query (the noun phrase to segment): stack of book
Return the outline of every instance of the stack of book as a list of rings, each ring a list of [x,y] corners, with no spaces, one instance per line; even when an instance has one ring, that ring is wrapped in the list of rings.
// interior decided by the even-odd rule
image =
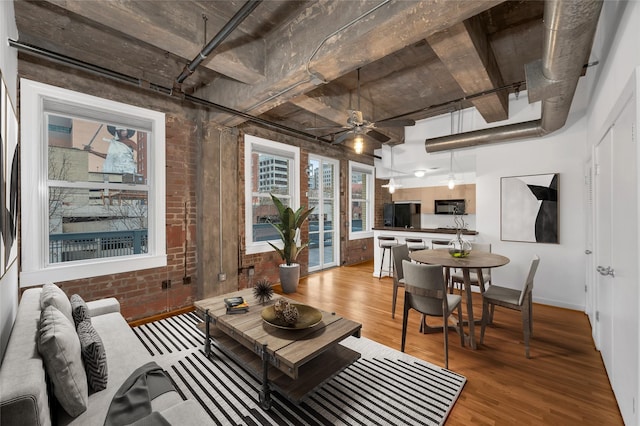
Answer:
[[[243,297],[232,297],[230,298],[225,298],[224,301],[226,308],[227,314],[243,313],[248,312],[249,306],[247,302],[245,301]]]

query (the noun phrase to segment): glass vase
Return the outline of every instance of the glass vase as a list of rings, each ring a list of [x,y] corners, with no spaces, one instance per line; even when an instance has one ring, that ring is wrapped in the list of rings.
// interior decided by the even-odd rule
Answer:
[[[450,241],[448,245],[448,249],[449,253],[452,257],[459,258],[463,258],[468,256],[471,252],[472,248],[471,243],[467,240],[463,238],[461,233],[458,233],[455,238]]]

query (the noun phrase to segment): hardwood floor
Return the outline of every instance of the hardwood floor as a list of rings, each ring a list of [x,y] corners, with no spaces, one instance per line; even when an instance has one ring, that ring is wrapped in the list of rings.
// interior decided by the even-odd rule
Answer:
[[[623,423],[599,353],[594,346],[587,316],[581,312],[534,304],[533,313],[534,334],[531,343],[531,359],[525,358],[520,312],[496,307],[493,326],[487,327],[484,344],[474,351],[467,346],[461,347],[457,334],[451,330],[449,337],[449,369],[465,376],[468,380],[462,393],[447,421],[447,425],[618,425]],[[391,319],[392,279],[387,277],[379,280],[372,276],[373,264],[369,262],[354,266],[334,268],[302,278],[297,292],[286,296],[362,323],[362,336],[400,350],[402,322],[403,290],[399,291],[395,320]],[[410,311],[406,353],[444,367],[443,334],[419,334],[419,313]],[[474,315],[479,318],[481,314],[480,294],[474,294]],[[480,331],[478,326],[476,335],[479,340]]]

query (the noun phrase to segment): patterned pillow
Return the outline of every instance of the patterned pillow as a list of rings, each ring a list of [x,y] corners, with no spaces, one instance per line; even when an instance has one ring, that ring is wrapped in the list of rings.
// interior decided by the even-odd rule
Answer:
[[[69,319],[70,322],[73,322],[73,318],[71,310],[71,306],[68,296],[58,286],[52,283],[47,283],[42,287],[42,291],[40,299],[40,307],[42,311],[48,306],[54,306]]]
[[[88,398],[88,390],[86,374],[82,362],[79,339],[74,326],[70,320],[54,306],[47,306],[41,313],[37,340],[38,350],[44,362],[46,371],[53,386],[54,394],[62,407],[70,416],[75,417],[87,410]]]
[[[89,388],[95,392],[103,390],[107,387],[108,369],[105,349],[102,340],[90,321],[81,321],[77,327],[77,331],[80,342],[82,359],[84,363],[87,381]]]
[[[70,301],[73,319],[76,327],[83,321],[91,321],[90,313],[86,304],[82,297],[77,294],[73,294],[70,298]]]

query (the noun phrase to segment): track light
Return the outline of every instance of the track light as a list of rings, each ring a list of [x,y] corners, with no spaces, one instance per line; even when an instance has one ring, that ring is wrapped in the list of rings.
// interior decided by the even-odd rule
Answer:
[[[419,178],[424,176],[425,174],[425,170],[415,170],[414,172],[414,176]]]

